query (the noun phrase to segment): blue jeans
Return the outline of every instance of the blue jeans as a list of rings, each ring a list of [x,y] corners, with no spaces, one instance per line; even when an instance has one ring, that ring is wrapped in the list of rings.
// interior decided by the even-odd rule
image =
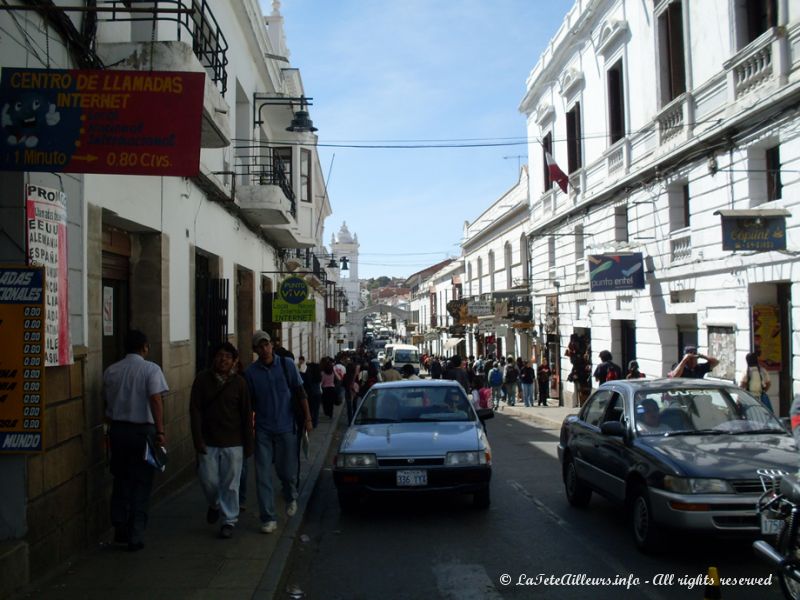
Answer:
[[[209,507],[219,507],[223,520],[223,524],[235,525],[239,515],[239,484],[242,470],[243,458],[243,446],[227,447],[214,447],[208,446],[205,454],[198,454],[198,477]]]
[[[522,395],[524,403],[524,406],[529,407],[533,406],[534,396],[534,387],[532,383],[521,383]]]
[[[517,384],[518,383],[514,382],[504,384],[505,389],[506,393],[506,401],[508,405],[514,406],[516,401],[517,391]]]
[[[275,507],[272,478],[272,466],[274,462],[276,472],[282,484],[282,490],[284,499],[287,504],[298,497],[297,486],[297,438],[295,433],[291,432],[275,434],[256,429],[255,450],[256,484],[260,521],[264,523],[277,520]]]
[[[492,387],[492,400],[494,408],[497,409],[502,398],[502,390],[503,390],[502,386],[496,386]]]

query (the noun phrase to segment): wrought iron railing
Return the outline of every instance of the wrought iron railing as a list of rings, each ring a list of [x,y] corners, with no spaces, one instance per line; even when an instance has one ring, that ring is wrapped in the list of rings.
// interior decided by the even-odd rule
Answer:
[[[188,36],[192,43],[193,52],[224,96],[227,89],[227,58],[228,44],[211,10],[211,0],[99,0],[97,4],[98,8],[98,22],[153,22],[153,41],[165,41],[159,38],[157,23],[164,22],[176,22],[176,39],[180,41]]]
[[[273,148],[267,147],[246,146],[236,148],[236,157],[234,170],[240,185],[275,185],[279,186],[290,203],[290,214],[296,218],[297,212],[296,197],[283,164],[283,159],[276,154]]]

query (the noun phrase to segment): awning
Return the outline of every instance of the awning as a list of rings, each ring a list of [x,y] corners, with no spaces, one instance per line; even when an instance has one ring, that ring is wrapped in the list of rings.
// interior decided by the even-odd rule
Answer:
[[[447,338],[444,343],[444,350],[450,350],[456,347],[459,343],[464,341],[464,338]]]
[[[721,209],[714,212],[713,214],[725,217],[738,217],[747,218],[770,217],[786,217],[791,216],[791,212],[785,209]]]

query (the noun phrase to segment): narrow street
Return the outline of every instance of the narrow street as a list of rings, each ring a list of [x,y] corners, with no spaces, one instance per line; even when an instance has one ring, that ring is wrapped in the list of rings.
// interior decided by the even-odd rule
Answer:
[[[636,551],[631,540],[624,511],[596,495],[587,510],[571,509],[564,497],[556,451],[558,431],[500,413],[488,426],[494,457],[491,509],[485,512],[474,509],[467,497],[372,498],[354,515],[341,515],[329,466],[323,470],[295,544],[280,590],[289,598],[289,590],[299,588],[310,599],[431,598],[591,598],[703,599],[704,586],[698,583],[713,565],[722,577],[769,577],[769,570],[757,562],[748,541],[719,539],[683,534],[672,535],[660,555],[646,556]],[[774,576],[772,585],[728,585],[720,590],[723,599],[778,598],[782,596]],[[549,577],[575,576],[559,584],[545,580]],[[589,578],[607,578],[605,585]]]

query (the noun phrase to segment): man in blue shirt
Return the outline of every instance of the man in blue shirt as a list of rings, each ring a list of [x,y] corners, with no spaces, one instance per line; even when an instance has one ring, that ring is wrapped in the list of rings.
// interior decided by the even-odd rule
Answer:
[[[273,352],[270,335],[260,330],[254,333],[252,347],[260,358],[244,371],[255,413],[255,455],[257,491],[262,533],[272,533],[278,528],[272,483],[272,462],[281,481],[287,516],[292,517],[297,511],[297,486],[298,458],[295,414],[303,416],[305,431],[310,432],[313,428],[301,377],[293,361],[279,356]],[[298,407],[293,406],[292,390],[296,390],[296,395],[300,399]]]

